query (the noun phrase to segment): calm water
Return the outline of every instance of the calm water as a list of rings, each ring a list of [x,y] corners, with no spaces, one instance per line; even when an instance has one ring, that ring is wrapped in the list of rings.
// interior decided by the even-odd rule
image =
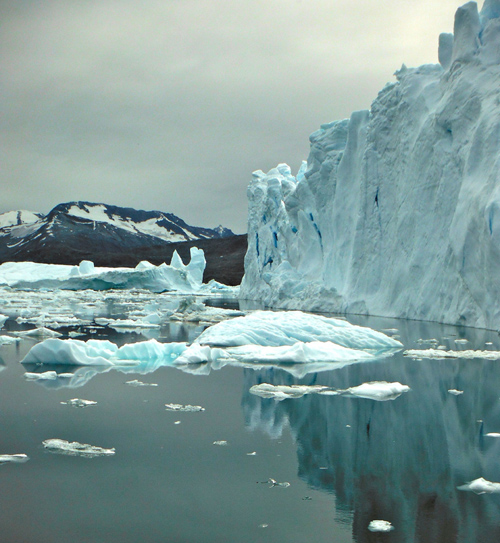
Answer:
[[[87,369],[67,387],[25,380],[20,362],[34,342],[25,339],[17,345],[0,347],[3,369],[0,373],[0,454],[27,453],[29,462],[0,465],[0,539],[3,543],[249,542],[478,542],[500,542],[500,494],[476,495],[456,487],[479,477],[500,483],[500,438],[486,437],[487,432],[500,432],[500,362],[481,360],[411,360],[400,355],[375,363],[357,364],[299,379],[280,369],[257,370],[229,367],[216,371],[200,367],[197,373],[187,373],[175,368],[163,368],[146,375],[111,371],[97,373]],[[250,395],[249,389],[254,383],[293,384],[320,384],[343,388],[373,381],[400,381],[412,390],[393,401],[381,402],[366,399],[311,395],[279,402]],[[455,339],[468,338],[467,348],[500,350],[497,333],[415,322],[354,318],[350,321],[378,329],[397,328],[406,348],[426,348],[416,340],[435,338],[450,348],[456,348]],[[57,438],[116,449],[112,457],[84,458],[50,453],[42,447],[42,440]],[[191,341],[203,328],[183,324],[163,327],[160,340]],[[205,412],[185,413],[165,411],[165,403],[203,405]],[[390,533],[372,533],[366,528],[373,519],[389,520],[396,528]],[[74,397],[97,401],[97,406],[80,409],[60,404]],[[108,333],[116,343],[146,339],[139,335]],[[135,378],[157,387],[134,387],[124,383]],[[291,483],[287,488],[267,484],[268,478]],[[448,392],[449,388],[465,391],[457,397]],[[20,327],[9,319],[6,328]],[[220,440],[228,441],[226,446],[213,445]]]

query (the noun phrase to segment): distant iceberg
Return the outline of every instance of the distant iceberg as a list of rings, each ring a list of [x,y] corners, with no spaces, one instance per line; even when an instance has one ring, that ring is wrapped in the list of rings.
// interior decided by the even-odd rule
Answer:
[[[499,141],[500,111],[500,3],[496,0],[486,0],[480,14],[474,1],[458,9],[455,19],[454,35],[442,34],[439,41],[439,64],[408,68],[404,64],[396,74],[396,81],[383,87],[369,110],[354,112],[350,118],[325,124],[310,136],[310,155],[295,177],[284,163],[266,173],[257,170],[249,187],[248,248],[240,294],[241,299],[257,300],[271,307],[374,315],[436,321],[495,329],[500,329],[500,283],[497,276],[500,265],[500,160]]]
[[[203,275],[206,263],[203,250],[194,247],[190,249],[191,259],[186,266],[182,261],[177,252],[174,252],[170,265],[164,264],[157,266],[145,261],[141,262],[134,268],[107,268],[95,267],[91,261],[82,261],[79,266],[74,266],[50,264],[41,264],[30,262],[8,262],[0,265],[0,285],[18,289],[31,289],[96,290],[119,289],[145,289],[153,292],[176,291],[186,293],[197,293],[203,286]],[[218,288],[219,284],[214,282],[213,289]]]

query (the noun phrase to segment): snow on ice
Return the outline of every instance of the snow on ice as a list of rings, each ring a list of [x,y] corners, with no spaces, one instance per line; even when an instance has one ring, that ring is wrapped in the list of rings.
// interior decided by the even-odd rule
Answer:
[[[497,0],[486,1],[480,14],[472,1],[457,10],[453,35],[442,35],[439,41],[439,64],[408,68],[404,64],[396,74],[396,81],[383,87],[368,111],[357,111],[345,120],[325,124],[310,136],[310,155],[295,177],[284,163],[266,173],[256,171],[249,186],[248,248],[240,298],[261,301],[269,307],[352,313],[427,320],[493,329],[500,329],[498,268],[500,264],[500,212],[498,126],[500,122],[500,85],[500,13]]]
[[[49,439],[44,441],[43,442],[43,446],[51,452],[73,456],[78,456],[91,458],[101,456],[111,456],[115,454],[115,448],[107,449],[87,444],[83,444],[78,442],[70,442],[60,439]]]
[[[187,293],[201,291],[203,284],[203,275],[206,263],[203,251],[195,247],[191,247],[191,259],[188,265],[184,265],[177,252],[174,252],[170,265],[164,264],[156,266],[145,261],[141,262],[134,268],[104,268],[94,267],[94,263],[87,261],[82,261],[79,266],[75,266],[48,264],[41,264],[30,262],[8,262],[0,265],[0,285],[18,289],[55,289],[78,290],[90,289],[95,290],[118,289],[145,289],[153,292],[178,291]],[[214,283],[209,287],[217,288],[218,284]]]

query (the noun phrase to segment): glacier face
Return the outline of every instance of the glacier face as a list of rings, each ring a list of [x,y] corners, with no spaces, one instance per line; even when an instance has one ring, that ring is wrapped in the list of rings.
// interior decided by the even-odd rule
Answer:
[[[310,136],[310,155],[295,178],[285,163],[266,173],[255,171],[249,187],[248,248],[240,298],[260,301],[271,307],[366,314],[426,320],[496,329],[500,327],[500,282],[497,278],[500,261],[500,185],[499,181],[500,115],[500,0],[486,0],[480,14],[474,1],[460,7],[455,17],[454,33],[439,36],[439,64],[399,69],[394,83],[387,84],[372,104],[371,111],[357,111],[348,119],[325,124]]]

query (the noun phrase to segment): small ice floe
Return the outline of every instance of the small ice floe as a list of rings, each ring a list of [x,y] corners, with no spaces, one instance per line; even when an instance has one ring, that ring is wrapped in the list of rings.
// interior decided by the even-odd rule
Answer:
[[[17,337],[15,338],[10,336],[4,335],[0,335],[0,345],[8,345],[13,344],[21,340]]]
[[[489,493],[487,494],[496,493],[500,493],[500,483],[491,482],[481,477],[465,484],[457,487],[460,490],[467,491],[471,491],[477,494],[482,494]]]
[[[367,382],[355,387],[351,387],[344,391],[343,394],[350,395],[361,398],[370,399],[378,401],[382,401],[393,400],[397,398],[402,394],[409,391],[410,387],[397,382],[373,381],[375,382]]]
[[[382,332],[390,334],[395,334],[399,332],[399,330],[395,328],[388,328],[386,329],[382,329]]]
[[[247,456],[255,456],[258,454],[256,453],[258,452],[254,451],[250,453],[246,453]]]
[[[115,448],[107,449],[87,444],[83,444],[78,442],[70,442],[60,439],[49,439],[44,441],[43,442],[43,446],[48,450],[55,453],[73,456],[79,456],[91,458],[101,456],[110,456],[115,454]]]
[[[448,359],[446,358],[455,359],[479,359],[496,360],[500,359],[500,351],[476,350],[466,350],[460,351],[450,350],[427,349],[423,350],[405,350],[403,355],[415,359]]]
[[[252,386],[249,391],[252,394],[265,398],[272,398],[278,401],[280,401],[291,398],[299,398],[307,394],[322,392],[326,390],[332,390],[327,387],[319,385],[274,385],[266,383],[257,384]]]
[[[141,381],[137,380],[130,380],[132,381],[127,381],[125,384],[132,386],[139,387],[148,386],[155,387],[159,385],[155,383],[145,383]]]
[[[177,420],[179,421],[175,421],[174,424],[175,425],[180,425],[181,423],[181,421]]]
[[[199,412],[206,411],[204,410],[206,409],[201,406],[195,405],[186,404],[188,405],[176,404],[172,404],[165,404],[166,409],[167,411],[186,412]]]
[[[383,381],[377,382],[370,382],[346,389],[336,389],[321,385],[274,385],[267,383],[263,383],[251,386],[249,393],[265,398],[271,398],[280,401],[291,398],[299,398],[307,394],[333,395],[337,396],[342,395],[369,399],[380,401],[394,400],[403,393],[409,391],[410,387],[397,382],[390,383]]]
[[[389,532],[393,530],[394,528],[390,522],[389,521],[381,520],[374,520],[369,523],[368,528],[371,532]]]
[[[4,455],[0,455],[0,465],[7,463],[23,463],[29,460],[29,457],[25,454],[2,454]]]
[[[1,314],[0,315],[0,330],[8,319],[8,316]]]
[[[40,373],[26,372],[24,373],[24,377],[28,380],[55,380],[59,377],[56,371],[47,371],[45,372]]]
[[[464,345],[468,343],[470,341],[466,339],[455,339],[454,342],[459,345]]]
[[[153,314],[139,319],[124,319],[102,318],[95,318],[95,323],[104,326],[108,326],[114,329],[127,329],[125,330],[140,328],[160,328],[159,317],[157,314]]]
[[[268,483],[270,484],[270,488],[276,487],[287,488],[291,486],[289,482],[277,482],[275,479],[269,478],[267,482]]]
[[[13,334],[23,338],[41,339],[62,337],[62,334],[46,327],[40,327],[30,330],[24,331],[12,332]]]
[[[265,523],[264,524],[260,524],[259,527],[260,528],[267,528],[269,525]]]
[[[224,440],[213,441],[213,445],[222,446],[227,446],[228,444],[228,442]]]
[[[91,406],[97,405],[96,401],[87,400],[83,399],[75,398],[69,400],[65,402],[60,402],[61,404],[66,405],[67,405],[78,408],[83,408]]]
[[[489,437],[500,438],[500,433],[490,432],[492,433],[487,433],[486,436]]]
[[[455,389],[449,389],[448,392],[449,393],[456,396],[463,394],[464,391],[459,390]]]

